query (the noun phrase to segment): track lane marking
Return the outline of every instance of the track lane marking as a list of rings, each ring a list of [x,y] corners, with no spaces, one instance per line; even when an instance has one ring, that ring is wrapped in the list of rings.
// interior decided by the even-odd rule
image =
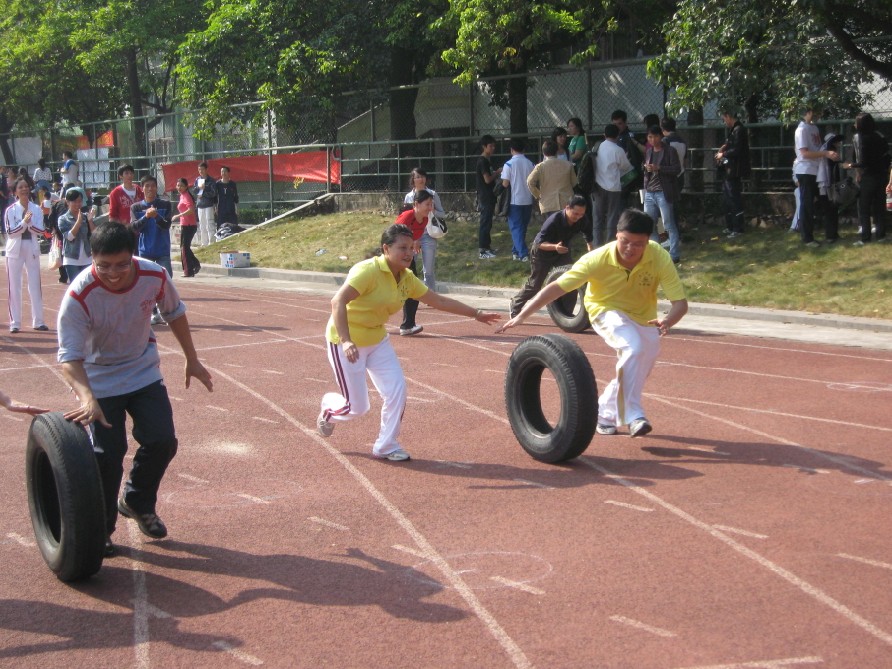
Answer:
[[[9,532],[6,536],[10,539],[19,544],[26,547],[35,547],[36,543],[15,532]]]
[[[209,484],[211,481],[204,479],[191,475],[182,473],[178,473],[177,476],[179,477],[195,483],[205,484]]]
[[[522,478],[513,478],[512,481],[520,483],[529,486],[541,489],[553,490],[555,487]]]
[[[892,564],[887,563],[842,553],[838,553],[837,556],[843,558],[855,561],[872,566],[892,570]]]
[[[499,576],[491,576],[490,580],[499,583],[508,587],[536,595],[546,595],[545,591],[535,587],[531,586],[526,583],[512,580]]]
[[[758,539],[767,539],[768,535],[761,534],[729,526],[717,524],[713,524],[714,528],[722,531]]]
[[[309,521],[334,529],[342,531],[349,531],[349,527],[321,518],[315,516],[311,517],[307,517]]]
[[[654,509],[650,507],[645,507],[627,503],[611,500],[605,500],[604,504],[609,504],[633,510],[644,512],[652,512]]]
[[[663,638],[669,638],[677,636],[674,632],[648,625],[642,622],[619,615],[613,615],[608,618],[615,622],[627,625],[636,629],[639,629]]]
[[[807,656],[809,657],[787,658],[750,661],[738,663],[715,665],[705,665],[694,667],[687,667],[682,669],[777,669],[790,666],[808,664],[821,664],[825,661],[820,656]]]
[[[217,649],[230,655],[241,662],[254,666],[260,666],[264,664],[264,662],[258,658],[238,649],[234,647],[226,641],[219,640],[212,643],[212,646]]]

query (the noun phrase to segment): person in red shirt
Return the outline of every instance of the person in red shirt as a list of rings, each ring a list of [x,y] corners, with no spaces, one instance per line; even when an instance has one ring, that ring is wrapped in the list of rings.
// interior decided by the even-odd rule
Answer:
[[[122,182],[109,193],[109,221],[119,223],[129,227],[130,223],[131,204],[144,200],[144,195],[139,184],[134,183],[135,171],[133,165],[123,165],[118,170],[118,175]],[[84,203],[86,207],[89,203]]]
[[[421,238],[425,231],[433,208],[434,202],[431,192],[426,190],[416,191],[414,195],[413,208],[400,214],[394,223],[407,226],[412,231],[414,252],[417,257],[421,250]],[[418,301],[410,298],[405,301],[403,310],[404,316],[400,329],[400,335],[406,336],[418,334],[423,330],[422,326],[416,324],[415,319],[418,306]],[[416,259],[414,256],[409,268],[412,272],[416,274]]]

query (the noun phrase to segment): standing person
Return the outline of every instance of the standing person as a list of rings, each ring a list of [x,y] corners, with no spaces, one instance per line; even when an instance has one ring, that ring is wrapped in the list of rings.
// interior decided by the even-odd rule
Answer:
[[[63,190],[67,184],[79,185],[79,166],[77,162],[70,151],[63,151],[62,156],[63,164],[60,170]]]
[[[20,167],[17,174],[17,179],[23,179],[27,182],[32,193],[34,193],[35,189],[35,185],[34,181],[29,174],[26,167]]]
[[[411,231],[403,225],[394,224],[385,230],[381,239],[382,255],[360,262],[351,269],[344,283],[332,299],[332,314],[327,325],[328,358],[339,386],[339,392],[327,392],[321,400],[321,410],[317,419],[317,430],[325,437],[332,436],[336,422],[352,420],[367,413],[370,408],[366,372],[383,399],[379,433],[372,450],[373,456],[393,461],[410,460],[409,453],[402,448],[399,437],[407,396],[405,378],[385,328],[388,317],[397,311],[407,298],[417,299],[434,308],[490,324],[500,319],[500,314],[484,312],[431,291],[409,270],[415,247]]]
[[[171,217],[171,222],[180,220],[181,236],[180,238],[182,277],[193,277],[201,270],[201,264],[190,247],[197,230],[196,203],[185,178],[178,178],[177,189],[179,196],[177,207],[179,213],[175,214]]]
[[[515,260],[529,262],[529,251],[525,239],[526,232],[532,215],[533,197],[527,184],[528,178],[534,168],[533,164],[524,154],[524,143],[522,139],[516,138],[511,140],[510,145],[511,157],[502,168],[502,184],[506,187],[511,186],[508,224],[513,244],[512,255]]]
[[[570,159],[575,167],[577,167],[582,157],[588,149],[586,137],[582,122],[578,117],[573,117],[568,120],[567,125],[568,133],[571,137],[568,148]]]
[[[644,208],[646,213],[656,222],[659,215],[669,236],[669,254],[674,263],[679,263],[681,242],[674,214],[674,204],[678,197],[677,175],[681,172],[677,154],[664,139],[660,126],[654,125],[648,129],[648,141],[650,145],[645,155],[644,172],[644,187],[645,193]]]
[[[156,301],[185,357],[185,387],[194,377],[212,392],[212,377],[198,359],[191,335],[185,307],[165,270],[153,262],[133,256],[133,234],[125,227],[114,222],[98,225],[91,239],[93,269],[80,274],[62,299],[58,319],[59,360],[64,378],[72,388],[81,406],[66,413],[63,417],[91,427],[93,445],[100,472],[105,499],[106,557],[116,553],[112,540],[118,513],[136,521],[142,533],[152,538],[164,538],[168,531],[156,512],[157,495],[162,478],[178,447],[169,397],[160,371],[160,357],[148,317]],[[125,422],[128,413],[132,421],[132,436],[138,444],[128,479],[118,499],[127,445]]]
[[[817,177],[820,162],[824,159],[839,160],[837,153],[820,149],[822,143],[819,128],[813,123],[818,114],[814,108],[807,108],[795,132],[795,145],[796,157],[793,168],[794,178],[798,183],[800,198],[799,227],[802,242],[808,247],[815,248],[821,245],[814,238],[815,206],[818,194]]]
[[[223,166],[220,170],[220,180],[214,183],[216,194],[216,226],[218,230],[225,223],[234,229],[238,224],[238,210],[239,196],[236,182],[231,179],[229,167]]]
[[[68,209],[58,220],[59,231],[62,236],[62,245],[63,267],[66,273],[67,283],[71,284],[80,272],[90,266],[92,261],[89,240],[94,228],[93,218],[84,211],[82,196],[80,189],[70,188],[66,194],[65,198]]]
[[[633,169],[626,152],[619,143],[620,129],[612,123],[605,126],[604,141],[600,144],[596,160],[595,186],[592,195],[593,205],[593,242],[596,247],[601,246],[615,239],[616,235],[616,228],[622,209],[622,191],[621,176]]]
[[[750,176],[750,161],[748,140],[745,128],[733,111],[722,111],[721,116],[727,130],[726,141],[715,155],[715,160],[723,175],[723,201],[727,227],[725,231],[729,238],[736,238],[744,233],[745,227],[742,194],[742,180]]]
[[[133,204],[142,200],[144,195],[140,185],[134,182],[135,170],[133,166],[128,164],[121,167],[116,171],[122,182],[110,192],[108,198],[109,205],[108,220],[128,226],[131,219],[131,208]]]
[[[858,212],[861,229],[861,239],[855,242],[854,246],[863,246],[872,241],[871,215],[873,216],[877,243],[885,243],[886,221],[886,213],[883,192],[883,184],[890,169],[890,159],[888,142],[876,129],[876,123],[870,113],[862,112],[857,115],[855,121],[855,133],[853,141],[855,160],[847,166],[856,170],[856,179],[860,186],[858,201]]]
[[[36,188],[43,189],[48,193],[51,191],[51,186],[53,179],[51,170],[46,165],[45,159],[41,157],[38,161],[38,166],[35,170],[33,176],[33,180]]]
[[[551,134],[551,139],[556,143],[557,147],[556,157],[561,160],[570,162],[570,155],[568,146],[569,142],[568,133],[566,129],[562,127],[556,127]]]
[[[40,274],[40,257],[39,238],[44,232],[42,211],[38,205],[30,201],[31,188],[26,179],[18,179],[15,183],[14,190],[17,200],[7,208],[4,214],[4,228],[7,236],[5,250],[9,297],[8,301],[9,325],[10,333],[19,333],[21,326],[22,294],[23,271],[27,275],[28,291],[31,305],[32,325],[35,330],[42,331],[49,330],[44,321]]]
[[[538,199],[540,211],[545,219],[562,208],[574,193],[574,188],[577,184],[577,177],[571,163],[557,159],[557,145],[553,140],[549,139],[543,142],[542,149],[544,160],[535,166],[527,179],[527,187],[534,198]]]
[[[653,221],[644,211],[624,210],[619,220],[616,240],[583,256],[563,275],[540,292],[513,318],[495,331],[499,333],[519,325],[545,305],[588,283],[588,288],[584,302],[594,329],[617,353],[616,376],[605,388],[598,401],[598,435],[614,435],[620,426],[628,425],[630,437],[644,436],[652,431],[652,425],[646,417],[642,403],[644,384],[658,357],[661,338],[688,312],[684,289],[669,255],[658,243],[649,240],[653,230]],[[660,319],[657,314],[657,292],[659,285],[671,303],[668,314]]]
[[[214,215],[214,210],[217,198],[214,179],[208,175],[208,166],[207,162],[201,162],[198,167],[199,174],[194,183],[196,204],[198,215],[198,229],[199,245],[204,246],[209,245],[215,241],[216,225]]]
[[[418,254],[422,253],[424,236],[429,237],[431,242],[437,243],[425,231],[434,207],[434,198],[428,190],[424,189],[413,193],[413,208],[401,213],[397,218],[395,224],[405,226],[410,230],[413,240],[413,257],[409,266],[413,275],[417,274],[416,258]],[[399,331],[401,336],[409,336],[417,334],[423,331],[423,326],[416,324],[416,315],[418,307],[418,301],[410,297],[406,299],[403,305],[403,319]],[[431,273],[430,281],[435,284],[435,279]],[[429,290],[434,288],[425,282]],[[434,244],[433,251],[437,248]],[[427,270],[424,277],[427,278]]]
[[[514,318],[522,309],[525,304],[540,291],[549,272],[557,265],[573,263],[570,253],[570,241],[574,235],[581,232],[585,237],[588,251],[592,250],[592,237],[590,229],[576,224],[585,219],[588,202],[587,198],[581,195],[572,195],[563,209],[552,214],[545,220],[533,243],[530,257],[531,271],[525,286],[511,300],[509,304],[510,317]]]
[[[685,171],[685,161],[687,150],[687,141],[679,135],[676,130],[677,126],[675,119],[666,117],[662,119],[659,124],[664,138],[676,152],[679,158],[680,170],[678,177],[679,191],[683,188],[683,178]]]
[[[404,196],[404,204],[414,207],[416,194],[423,190],[430,194],[433,201],[431,215],[439,219],[445,219],[446,215],[438,194],[428,186],[428,176],[425,170],[417,167],[412,170],[410,177],[410,191]],[[420,237],[420,251],[422,259],[423,280],[430,290],[436,290],[435,268],[437,244],[437,240],[430,236],[425,228]]]
[[[475,178],[477,198],[477,208],[480,214],[478,236],[479,260],[496,258],[495,253],[491,247],[491,231],[496,205],[496,198],[494,192],[494,186],[502,168],[492,169],[491,159],[496,147],[495,139],[490,135],[483,135],[480,140],[481,154],[477,161],[475,169]]]
[[[169,229],[171,225],[171,203],[157,197],[157,181],[154,176],[146,175],[141,180],[144,199],[131,206],[131,229],[138,234],[138,256],[153,261],[164,268],[172,278],[171,250]],[[160,310],[155,308],[151,317],[152,325],[164,323]]]
[[[817,174],[817,184],[818,190],[817,211],[823,219],[826,244],[832,244],[839,240],[838,224],[839,218],[839,206],[829,198],[832,187],[840,180],[840,148],[843,137],[830,132],[824,137],[824,143],[821,147],[821,152],[831,152],[836,154],[836,160],[827,157],[820,161]]]

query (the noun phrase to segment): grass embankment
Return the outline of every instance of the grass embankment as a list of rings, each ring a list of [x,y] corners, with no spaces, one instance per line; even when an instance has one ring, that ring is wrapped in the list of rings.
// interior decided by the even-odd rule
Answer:
[[[686,229],[683,234],[682,264],[678,267],[690,301],[717,303],[892,319],[892,244],[851,247],[858,235],[852,227],[843,227],[843,240],[814,250],[803,247],[798,237],[779,227],[752,229],[740,240],[727,240],[716,227],[703,226]],[[346,273],[354,263],[369,256],[379,242],[382,229],[394,221],[392,216],[356,212],[303,218],[267,226],[240,237],[196,251],[203,263],[218,263],[221,250],[250,252],[253,266]],[[439,242],[436,273],[438,281],[520,288],[528,275],[529,265],[510,259],[511,242],[504,219],[496,219],[493,230],[493,246],[500,254],[495,260],[478,260],[476,223],[449,221],[449,234]],[[584,251],[581,235],[574,238],[574,258]],[[531,226],[527,243],[531,242],[539,227]]]

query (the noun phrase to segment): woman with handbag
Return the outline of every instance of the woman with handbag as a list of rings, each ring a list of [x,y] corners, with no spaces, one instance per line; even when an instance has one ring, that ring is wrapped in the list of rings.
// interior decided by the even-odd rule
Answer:
[[[17,200],[7,208],[4,215],[4,227],[7,235],[6,248],[6,263],[9,297],[8,303],[10,333],[19,333],[21,326],[22,296],[22,285],[23,273],[27,274],[33,329],[46,332],[48,328],[44,321],[40,274],[40,255],[39,238],[44,232],[42,211],[39,206],[30,200],[31,187],[26,179],[20,178],[15,183],[14,190]]]

